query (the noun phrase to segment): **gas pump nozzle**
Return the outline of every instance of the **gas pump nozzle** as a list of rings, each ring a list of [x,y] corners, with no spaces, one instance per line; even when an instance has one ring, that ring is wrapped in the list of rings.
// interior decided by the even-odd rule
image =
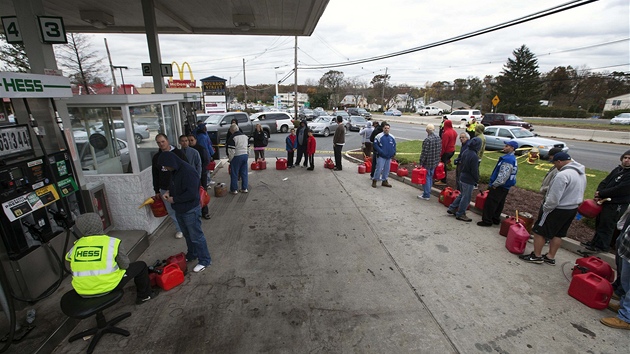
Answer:
[[[48,211],[53,215],[53,219],[54,219],[58,226],[68,229],[72,227],[74,223],[74,222],[71,215],[66,212],[63,208],[56,210],[52,208],[48,208]]]
[[[26,221],[22,221],[22,224],[27,227],[27,228],[31,234],[39,240],[41,241],[42,239],[42,235],[43,231],[42,228],[36,225],[34,225]]]

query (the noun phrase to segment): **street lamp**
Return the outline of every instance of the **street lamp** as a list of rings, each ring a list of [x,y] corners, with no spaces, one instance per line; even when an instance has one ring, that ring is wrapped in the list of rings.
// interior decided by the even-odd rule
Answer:
[[[127,70],[129,68],[126,66],[112,66],[113,69],[120,69],[122,83],[123,89],[124,94],[126,95],[126,90],[124,80],[123,71],[122,71],[123,69]]]

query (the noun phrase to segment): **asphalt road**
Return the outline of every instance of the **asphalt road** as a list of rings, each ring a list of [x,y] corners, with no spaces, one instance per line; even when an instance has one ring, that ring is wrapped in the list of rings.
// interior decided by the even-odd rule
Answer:
[[[619,157],[626,151],[630,149],[630,145],[611,144],[585,141],[561,139],[554,139],[564,141],[569,147],[569,154],[577,161],[585,165],[586,167],[603,171],[609,171],[616,167],[619,163]],[[422,140],[426,138],[425,125],[406,123],[390,122],[391,132],[399,141],[412,140]],[[266,155],[267,158],[282,157],[286,157],[285,144],[285,140],[286,134],[279,133],[272,135],[267,148]],[[333,135],[326,137],[320,137],[316,136],[317,144],[317,156],[333,156],[332,143]],[[361,139],[357,132],[348,132],[346,136],[346,144],[343,151],[358,149],[361,147]],[[392,117],[377,116],[373,119],[379,121]],[[437,116],[434,124],[439,124],[440,120]],[[463,133],[464,129],[456,128],[456,131]]]

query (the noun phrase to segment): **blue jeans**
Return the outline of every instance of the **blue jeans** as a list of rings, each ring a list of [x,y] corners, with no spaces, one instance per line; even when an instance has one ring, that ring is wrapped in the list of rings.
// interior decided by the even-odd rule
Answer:
[[[426,181],[424,185],[423,186],[423,192],[422,197],[425,198],[429,198],[431,195],[431,189],[433,181],[433,177],[435,169],[436,168],[431,168],[433,169],[427,169]]]
[[[618,312],[618,318],[630,324],[630,296],[628,296],[630,293],[630,262],[627,260],[622,258],[621,279],[621,285],[626,293],[620,297],[620,308]]]
[[[377,161],[374,172],[373,180],[378,181],[383,181],[387,180],[390,172],[390,163],[391,159],[387,159],[379,156],[378,158],[377,156]]]
[[[458,217],[466,214],[466,211],[469,205],[474,187],[474,185],[464,183],[460,182],[461,186],[460,193],[448,208],[449,210],[453,211],[457,210],[455,214]]]
[[[203,231],[201,227],[201,208],[198,204],[196,207],[184,213],[177,213],[177,219],[180,225],[187,244],[187,259],[198,259],[200,265],[209,266],[211,263],[211,258]]]
[[[171,203],[164,201],[165,206],[167,210],[169,216],[172,220],[175,226],[176,230],[176,232],[181,232],[181,229],[179,225],[176,217],[176,213],[172,208]],[[160,190],[160,194],[163,195],[167,192],[167,190],[161,189]]]
[[[230,187],[230,191],[238,191],[238,178],[240,175],[241,181],[242,189],[248,189],[248,165],[247,167],[248,159],[248,155],[241,155],[237,156],[234,156],[230,162],[231,166],[231,172],[230,176],[231,178]]]

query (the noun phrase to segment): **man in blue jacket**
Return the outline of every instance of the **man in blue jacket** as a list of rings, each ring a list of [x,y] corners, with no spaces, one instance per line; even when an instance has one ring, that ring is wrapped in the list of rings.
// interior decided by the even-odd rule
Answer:
[[[382,186],[391,188],[393,186],[388,183],[387,177],[389,176],[391,159],[396,155],[396,144],[395,137],[389,133],[390,131],[390,125],[386,123],[383,127],[383,132],[377,135],[374,140],[373,148],[377,156],[377,161],[372,182],[372,187],[377,188],[377,181],[382,181]]]
[[[201,225],[201,212],[199,188],[200,186],[200,180],[197,173],[193,167],[180,159],[174,154],[170,152],[162,152],[157,163],[172,172],[172,176],[170,188],[163,196],[166,202],[171,203],[173,209],[175,210],[177,219],[186,241],[187,249],[186,260],[191,261],[198,259],[198,264],[194,267],[193,271],[197,273],[202,271],[211,264],[211,259],[204,234]]]
[[[458,157],[458,166],[460,169],[460,179],[458,182],[460,193],[446,211],[450,215],[455,215],[457,220],[468,222],[473,221],[465,214],[470,202],[473,190],[479,179],[479,165],[477,152],[481,145],[481,139],[476,137],[467,141],[467,147],[463,154]]]
[[[488,195],[484,207],[482,217],[482,221],[476,223],[477,225],[486,227],[494,225],[498,225],[502,222],[500,217],[503,210],[505,201],[510,188],[516,184],[517,163],[514,152],[518,147],[518,143],[511,140],[506,142],[503,149],[504,155],[500,157],[491,175],[488,187]]]

